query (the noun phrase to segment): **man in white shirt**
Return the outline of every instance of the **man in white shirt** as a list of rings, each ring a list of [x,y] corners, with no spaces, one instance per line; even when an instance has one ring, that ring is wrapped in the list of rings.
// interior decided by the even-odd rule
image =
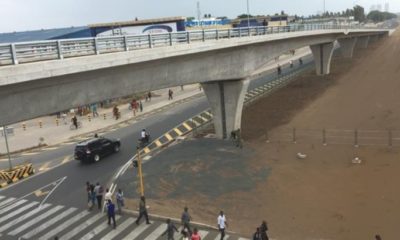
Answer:
[[[112,201],[112,194],[109,190],[107,187],[104,199],[105,202],[109,202],[107,201],[110,200]]]
[[[225,236],[225,227],[229,224],[227,224],[225,216],[223,212],[224,211],[220,211],[220,213],[217,219],[218,227],[218,228],[220,232],[220,240],[223,240]]]

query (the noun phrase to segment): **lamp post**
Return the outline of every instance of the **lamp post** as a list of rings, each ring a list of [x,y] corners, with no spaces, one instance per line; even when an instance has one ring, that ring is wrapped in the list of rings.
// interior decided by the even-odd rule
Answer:
[[[248,15],[250,15],[249,11],[250,13],[249,6],[249,0],[247,0],[247,18],[248,28],[250,28],[250,16]]]
[[[3,126],[3,131],[6,145],[7,155],[8,155],[9,169],[10,171],[12,168],[11,159],[9,149],[8,140],[6,126]]]

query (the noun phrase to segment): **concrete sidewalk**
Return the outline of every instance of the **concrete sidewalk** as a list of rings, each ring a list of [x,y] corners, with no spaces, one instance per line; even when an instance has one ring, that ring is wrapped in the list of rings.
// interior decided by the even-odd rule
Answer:
[[[186,85],[183,90],[179,87],[171,88],[174,93],[174,100],[168,100],[168,89],[164,89],[152,91],[153,95],[152,100],[147,102],[143,100],[143,112],[138,112],[135,117],[132,110],[129,110],[129,104],[118,105],[122,117],[118,120],[115,120],[112,115],[112,108],[98,108],[99,117],[93,118],[89,120],[87,116],[77,118],[82,124],[82,128],[70,130],[71,120],[72,115],[68,115],[64,124],[63,119],[59,119],[59,125],[56,124],[56,116],[46,116],[19,123],[11,125],[14,129],[14,134],[8,137],[10,152],[20,151],[26,149],[38,146],[42,137],[42,143],[49,145],[53,145],[64,142],[75,136],[91,132],[120,123],[129,119],[133,119],[147,114],[171,104],[179,102],[192,97],[204,95],[200,89],[198,84]],[[296,60],[300,57],[310,54],[310,50],[307,48],[297,49],[295,55],[288,54],[281,56],[279,60],[274,60],[264,65],[264,71],[276,68],[277,64],[283,66],[288,65],[291,59],[297,64]],[[0,155],[6,154],[6,146],[4,137],[0,136]],[[25,131],[23,127],[23,123],[26,127]],[[39,126],[41,122],[42,127]]]

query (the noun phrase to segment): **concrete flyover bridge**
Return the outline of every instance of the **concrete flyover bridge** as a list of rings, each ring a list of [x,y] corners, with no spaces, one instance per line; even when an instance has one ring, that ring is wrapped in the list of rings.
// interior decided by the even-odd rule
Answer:
[[[134,93],[196,83],[202,83],[213,112],[216,132],[220,138],[228,138],[230,132],[240,128],[244,96],[251,78],[260,71],[267,62],[288,51],[310,45],[315,61],[317,75],[329,74],[331,58],[335,41],[339,42],[344,57],[351,57],[356,47],[364,48],[368,46],[368,42],[391,34],[392,30],[364,28],[360,26],[303,25],[293,27],[263,27],[183,32],[153,35],[126,36],[20,43],[0,45],[0,125],[5,125],[82,105],[101,101],[107,99],[126,96]]]

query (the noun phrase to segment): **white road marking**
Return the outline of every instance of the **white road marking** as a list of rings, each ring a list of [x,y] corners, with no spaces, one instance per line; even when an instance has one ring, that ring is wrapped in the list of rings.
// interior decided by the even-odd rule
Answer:
[[[143,231],[147,229],[150,225],[146,224],[142,224],[137,227],[124,238],[123,240],[129,240],[136,239]]]
[[[51,204],[45,204],[41,206],[36,208],[25,214],[13,220],[8,222],[8,223],[1,226],[0,228],[0,232],[3,232],[13,226],[16,225],[21,222],[39,212],[46,209],[46,208],[50,207]]]
[[[208,234],[209,232],[208,231],[200,230],[199,233],[201,237],[201,239],[205,239],[205,238]]]
[[[221,236],[222,235],[218,234],[215,239],[216,240],[220,240]],[[225,234],[224,240],[227,240],[229,237],[229,235]]]
[[[8,214],[0,218],[0,223],[1,223],[19,214],[27,209],[28,209],[34,206],[40,204],[37,202],[32,202],[28,204]]]
[[[16,229],[9,233],[8,234],[12,236],[14,236],[18,234],[28,228],[46,218],[52,214],[65,207],[63,206],[56,206],[52,208],[45,213],[27,222]]]
[[[147,236],[144,240],[152,240],[156,239],[161,236],[162,233],[166,230],[167,224],[163,223],[159,225],[152,233]]]
[[[31,239],[32,236],[36,235],[49,227],[53,225],[65,217],[74,212],[78,209],[75,208],[71,208],[65,211],[53,218],[42,224],[38,227],[29,232],[22,236],[23,239]]]
[[[111,231],[105,236],[100,240],[111,240],[119,234],[124,230],[130,225],[136,221],[132,218],[129,218],[122,223],[123,224],[117,225],[117,228],[115,230]]]
[[[1,214],[2,214],[8,211],[9,210],[14,208],[26,202],[26,200],[21,200],[8,206],[7,207],[1,208],[0,213]],[[2,202],[0,206],[3,205],[8,204],[8,203],[13,201],[16,199],[14,198],[10,198]]]
[[[0,208],[2,208],[3,205],[6,205],[15,200],[15,198],[11,198],[7,199],[1,202],[0,204]],[[0,215],[2,213],[0,210]],[[24,201],[26,201],[25,199]]]
[[[68,227],[74,223],[75,223],[90,213],[88,211],[84,211],[80,213],[69,219],[60,225],[48,232],[43,236],[40,237],[39,240],[44,240],[49,239],[57,234]]]
[[[109,227],[113,225],[108,225],[106,221],[105,221],[101,223],[97,227],[85,235],[81,238],[79,239],[84,240],[89,240],[91,239],[101,232],[107,228],[111,228]],[[118,215],[115,216],[116,221],[121,217]],[[112,231],[114,231],[113,229]]]
[[[72,237],[76,235],[82,231],[86,228],[94,223],[104,216],[103,214],[96,214],[96,215],[92,217],[83,223],[81,224],[77,227],[67,233],[59,238],[61,240],[67,240],[72,239]]]

